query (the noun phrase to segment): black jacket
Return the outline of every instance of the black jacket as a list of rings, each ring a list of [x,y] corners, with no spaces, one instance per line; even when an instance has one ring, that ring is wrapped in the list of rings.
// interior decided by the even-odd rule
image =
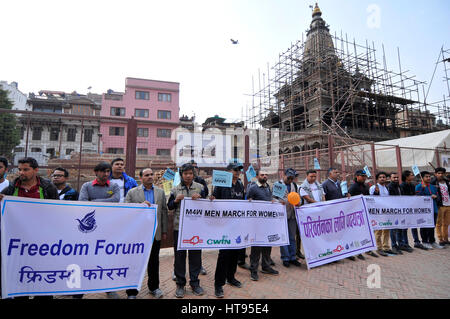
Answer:
[[[415,196],[416,194],[415,189],[415,185],[411,183],[403,182],[400,186],[400,187],[402,191],[402,195],[411,196]]]
[[[44,199],[53,199],[58,200],[59,198],[57,191],[57,188],[52,184],[50,180],[43,178],[38,176],[37,178],[39,179],[40,185],[42,187]],[[15,190],[15,186],[19,179],[20,178],[18,178],[13,181],[15,182],[10,183],[10,186],[6,188],[2,191],[2,194],[5,195],[11,196],[14,194]]]
[[[389,195],[394,196],[399,196],[403,195],[403,193],[399,184],[391,182],[392,183],[389,183],[387,187],[389,194]]]
[[[227,199],[240,200],[244,200],[245,198],[245,189],[240,179],[238,179],[236,183],[230,188],[226,187],[222,187],[216,186],[213,191],[213,196],[217,199]]]
[[[443,206],[442,195],[439,185],[439,184],[436,177],[434,177],[431,181],[432,182],[430,184],[434,185],[437,189],[438,193],[438,197],[437,202],[438,207],[442,207]],[[444,179],[445,182],[447,186],[449,192],[450,194],[450,184],[448,180],[446,179]]]
[[[77,201],[79,197],[79,193],[68,185],[66,185],[66,186],[58,195],[58,197],[64,195],[63,201],[64,200],[66,200]]]
[[[370,189],[369,185],[365,184],[365,183],[363,184],[356,182],[350,186],[349,190],[348,190],[351,196],[364,195],[369,195],[369,191]]]

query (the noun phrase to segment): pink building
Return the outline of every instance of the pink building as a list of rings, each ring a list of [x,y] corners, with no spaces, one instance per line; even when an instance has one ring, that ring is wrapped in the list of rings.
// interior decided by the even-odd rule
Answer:
[[[125,85],[125,93],[114,92],[110,90],[103,95],[101,114],[102,117],[116,117],[119,119],[129,119],[133,118],[137,120],[137,136],[136,155],[151,155],[170,156],[175,142],[171,137],[173,132],[179,125],[179,83],[132,78],[126,78]],[[102,149],[104,153],[119,154],[125,155],[127,151],[127,134],[132,136],[132,132],[127,132],[127,123],[120,122],[102,122],[100,126]]]

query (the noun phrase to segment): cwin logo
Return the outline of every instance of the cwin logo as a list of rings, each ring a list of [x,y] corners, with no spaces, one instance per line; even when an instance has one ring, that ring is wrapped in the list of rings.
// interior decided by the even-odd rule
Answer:
[[[227,239],[229,237],[224,235],[223,235],[221,239],[208,239],[207,242],[208,245],[231,245],[231,240]]]

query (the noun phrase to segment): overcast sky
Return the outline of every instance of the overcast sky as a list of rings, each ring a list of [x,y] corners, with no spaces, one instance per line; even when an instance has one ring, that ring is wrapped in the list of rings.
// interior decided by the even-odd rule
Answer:
[[[1,0],[1,19],[0,80],[19,82],[19,89],[26,94],[44,89],[84,93],[92,86],[91,92],[102,93],[109,89],[124,91],[125,76],[180,82],[180,113],[190,115],[195,113],[200,124],[206,118],[217,114],[229,118],[240,118],[251,99],[247,96],[252,90],[252,76],[258,76],[258,69],[267,70],[267,63],[272,65],[277,61],[279,53],[287,50],[310,26],[313,1],[289,0],[129,0],[125,1],[73,0],[58,1],[48,0]],[[322,0],[319,4],[325,20],[330,26],[332,34],[342,32],[358,43],[373,42],[379,53],[384,42],[389,69],[398,70],[397,45],[400,49],[403,70],[408,70],[420,80],[430,82],[441,46],[450,50],[450,0],[413,1],[399,0],[394,1]],[[447,86],[442,82],[443,68],[438,68],[428,100],[437,100],[447,93]],[[373,4],[379,9],[379,24],[373,25],[373,8]],[[231,45],[230,37],[239,41],[239,45]]]

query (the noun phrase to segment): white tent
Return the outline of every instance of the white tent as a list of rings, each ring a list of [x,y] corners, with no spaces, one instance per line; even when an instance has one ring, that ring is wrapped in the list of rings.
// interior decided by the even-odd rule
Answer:
[[[450,130],[445,130],[437,132],[397,139],[380,142],[375,143],[376,164],[378,168],[393,168],[397,167],[396,145],[400,147],[402,164],[403,168],[410,168],[414,165],[420,167],[430,167],[429,162],[437,167],[436,149],[439,148],[440,165],[450,170],[450,147],[447,152],[446,148],[450,146]],[[352,151],[360,153],[364,152],[369,160],[367,164],[371,167],[371,144],[366,144],[352,148]]]

